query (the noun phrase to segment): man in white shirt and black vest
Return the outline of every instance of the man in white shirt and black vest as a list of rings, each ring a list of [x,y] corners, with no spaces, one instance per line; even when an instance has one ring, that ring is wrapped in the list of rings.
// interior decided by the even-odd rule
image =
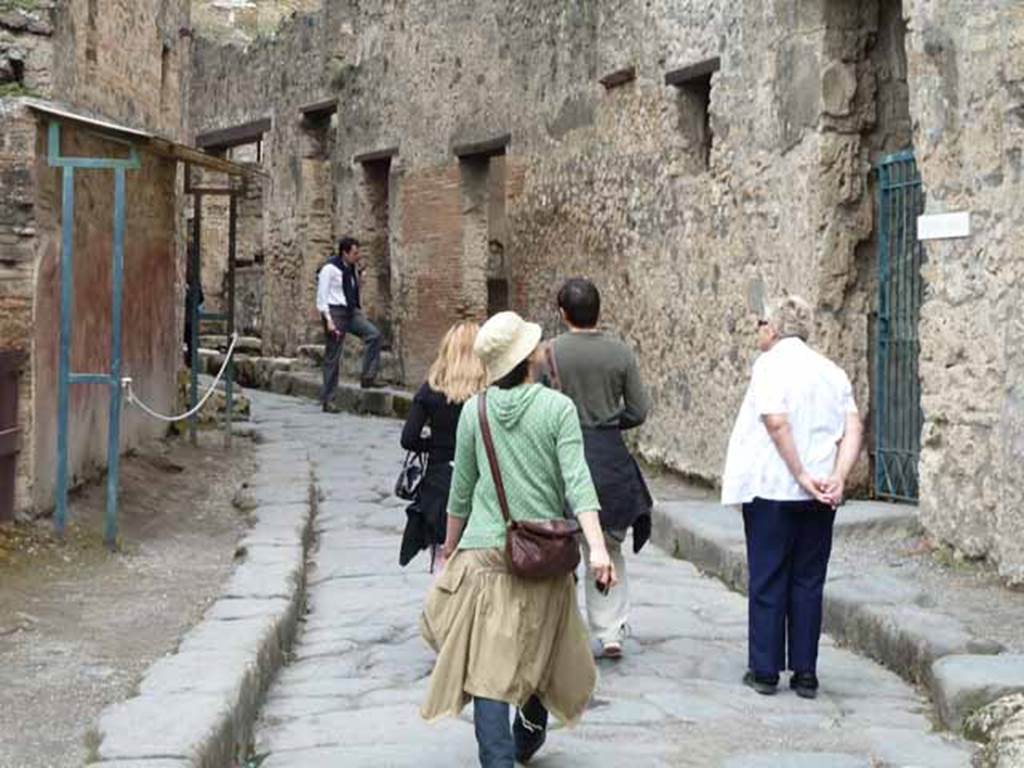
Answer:
[[[361,387],[366,388],[377,386],[375,380],[379,366],[381,334],[377,327],[366,318],[361,309],[359,263],[361,258],[359,241],[346,235],[339,241],[338,256],[325,263],[319,271],[316,304],[325,326],[325,354],[323,368],[323,384],[320,398],[324,412],[336,412],[337,408],[333,401],[338,382],[344,338],[350,332],[364,341],[364,358],[361,377]]]
[[[722,487],[722,504],[742,504],[749,575],[749,661],[744,682],[760,694],[774,694],[782,670],[791,669],[790,687],[801,697],[813,698],[818,691],[817,660],[822,620],[823,592],[831,548],[836,507],[842,504],[846,480],[861,450],[862,428],[849,379],[843,369],[806,345],[813,325],[813,309],[805,300],[791,294],[757,322],[757,344],[762,353],[754,363],[751,380],[729,442]]]

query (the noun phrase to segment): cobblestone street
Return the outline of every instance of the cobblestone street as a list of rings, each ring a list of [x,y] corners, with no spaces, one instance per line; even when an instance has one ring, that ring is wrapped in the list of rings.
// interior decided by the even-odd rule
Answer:
[[[801,700],[784,687],[776,697],[761,697],[740,684],[746,657],[746,600],[652,545],[629,561],[634,597],[631,636],[622,662],[600,662],[600,683],[590,711],[576,730],[555,729],[532,766],[725,766],[729,768],[833,768],[884,766],[939,768],[970,765],[970,750],[963,744],[932,733],[929,702],[901,679],[876,664],[824,641],[819,669],[824,690],[816,701]],[[398,421],[323,414],[309,402],[253,392],[255,424],[270,439],[280,436],[305,444],[314,460],[321,500],[316,522],[318,537],[307,587],[309,611],[294,649],[293,661],[281,671],[266,700],[256,736],[256,754],[268,754],[261,768],[311,768],[315,766],[467,766],[475,764],[475,745],[468,707],[462,718],[427,726],[417,715],[433,656],[418,634],[417,619],[430,580],[422,554],[404,571],[397,566],[405,504],[390,494],[401,457]]]

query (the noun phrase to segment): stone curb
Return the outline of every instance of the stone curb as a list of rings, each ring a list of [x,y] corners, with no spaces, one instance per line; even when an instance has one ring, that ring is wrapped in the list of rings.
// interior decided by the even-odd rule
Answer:
[[[875,659],[910,682],[925,685],[937,705],[938,713],[947,727],[959,728],[964,713],[955,707],[940,706],[948,697],[945,678],[936,674],[937,662],[947,656],[982,658],[1003,652],[1002,644],[976,636],[955,617],[928,608],[915,586],[880,574],[831,572],[825,589],[824,629],[842,644]],[[657,504],[653,513],[653,540],[676,557],[688,560],[738,592],[747,592],[747,570],[743,524],[738,511],[708,502],[670,502]],[[897,507],[882,504],[852,502],[841,508],[836,520],[835,537],[840,539],[875,530],[915,530],[917,520]]]
[[[134,697],[106,708],[88,738],[91,755],[89,764],[114,768],[225,768],[246,752],[252,735],[252,728],[263,696],[292,643],[304,604],[306,559],[312,536],[318,494],[307,450],[297,443],[272,442],[255,446],[259,469],[244,492],[256,521],[238,545],[238,556],[242,558],[216,601],[205,612],[202,620],[183,637],[176,652],[158,660],[148,668]]]
[[[364,390],[357,385],[343,381],[339,383],[334,402],[343,411],[359,415],[370,415],[402,419],[407,416],[412,405],[413,393],[406,390],[388,387]],[[295,396],[318,400],[320,395],[321,377],[318,372],[298,371],[275,371],[271,377],[270,390],[278,394]]]

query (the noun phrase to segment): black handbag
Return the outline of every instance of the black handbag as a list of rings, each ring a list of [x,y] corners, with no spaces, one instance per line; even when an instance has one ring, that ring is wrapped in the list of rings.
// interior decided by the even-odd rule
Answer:
[[[394,492],[397,497],[409,501],[415,500],[424,476],[426,463],[426,458],[425,454],[409,451],[406,456],[396,482]]]

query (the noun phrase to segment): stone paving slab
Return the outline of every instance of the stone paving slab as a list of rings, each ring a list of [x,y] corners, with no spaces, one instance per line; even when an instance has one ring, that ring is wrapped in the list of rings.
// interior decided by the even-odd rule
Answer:
[[[845,645],[878,660],[912,682],[928,686],[936,694],[932,665],[943,657],[956,654],[998,654],[1005,648],[999,643],[976,635],[959,619],[928,604],[922,591],[910,582],[872,571],[845,572],[840,567],[831,571],[825,589],[824,627]],[[708,502],[669,502],[656,504],[653,540],[677,556],[692,562],[739,592],[746,592],[747,572],[742,518],[736,509]],[[917,524],[907,507],[873,502],[851,502],[838,509],[835,532],[837,538],[880,530],[914,530]],[[946,725],[957,726],[957,721],[946,721]]]
[[[933,731],[929,701],[893,673],[824,639],[821,655],[822,695],[815,701],[802,700],[785,689],[774,697],[760,697],[739,681],[746,665],[746,608],[744,598],[653,546],[628,561],[633,589],[632,636],[626,640],[626,657],[619,663],[599,661],[601,679],[591,707],[578,727],[570,730],[556,724],[533,766],[612,766],[816,766],[873,766],[969,766],[973,747],[962,741]],[[291,663],[281,671],[267,696],[255,737],[255,753],[267,756],[262,768],[391,766],[425,768],[476,765],[470,706],[459,718],[428,725],[418,717],[434,655],[418,637],[417,621],[430,578],[423,555],[402,571],[396,563],[405,506],[388,495],[402,457],[398,442],[400,423],[341,415],[325,419],[319,429],[303,429],[321,492],[314,562],[308,572],[308,609]],[[874,525],[878,513],[867,510],[857,525]],[[314,405],[300,405],[299,413],[316,410]]]

